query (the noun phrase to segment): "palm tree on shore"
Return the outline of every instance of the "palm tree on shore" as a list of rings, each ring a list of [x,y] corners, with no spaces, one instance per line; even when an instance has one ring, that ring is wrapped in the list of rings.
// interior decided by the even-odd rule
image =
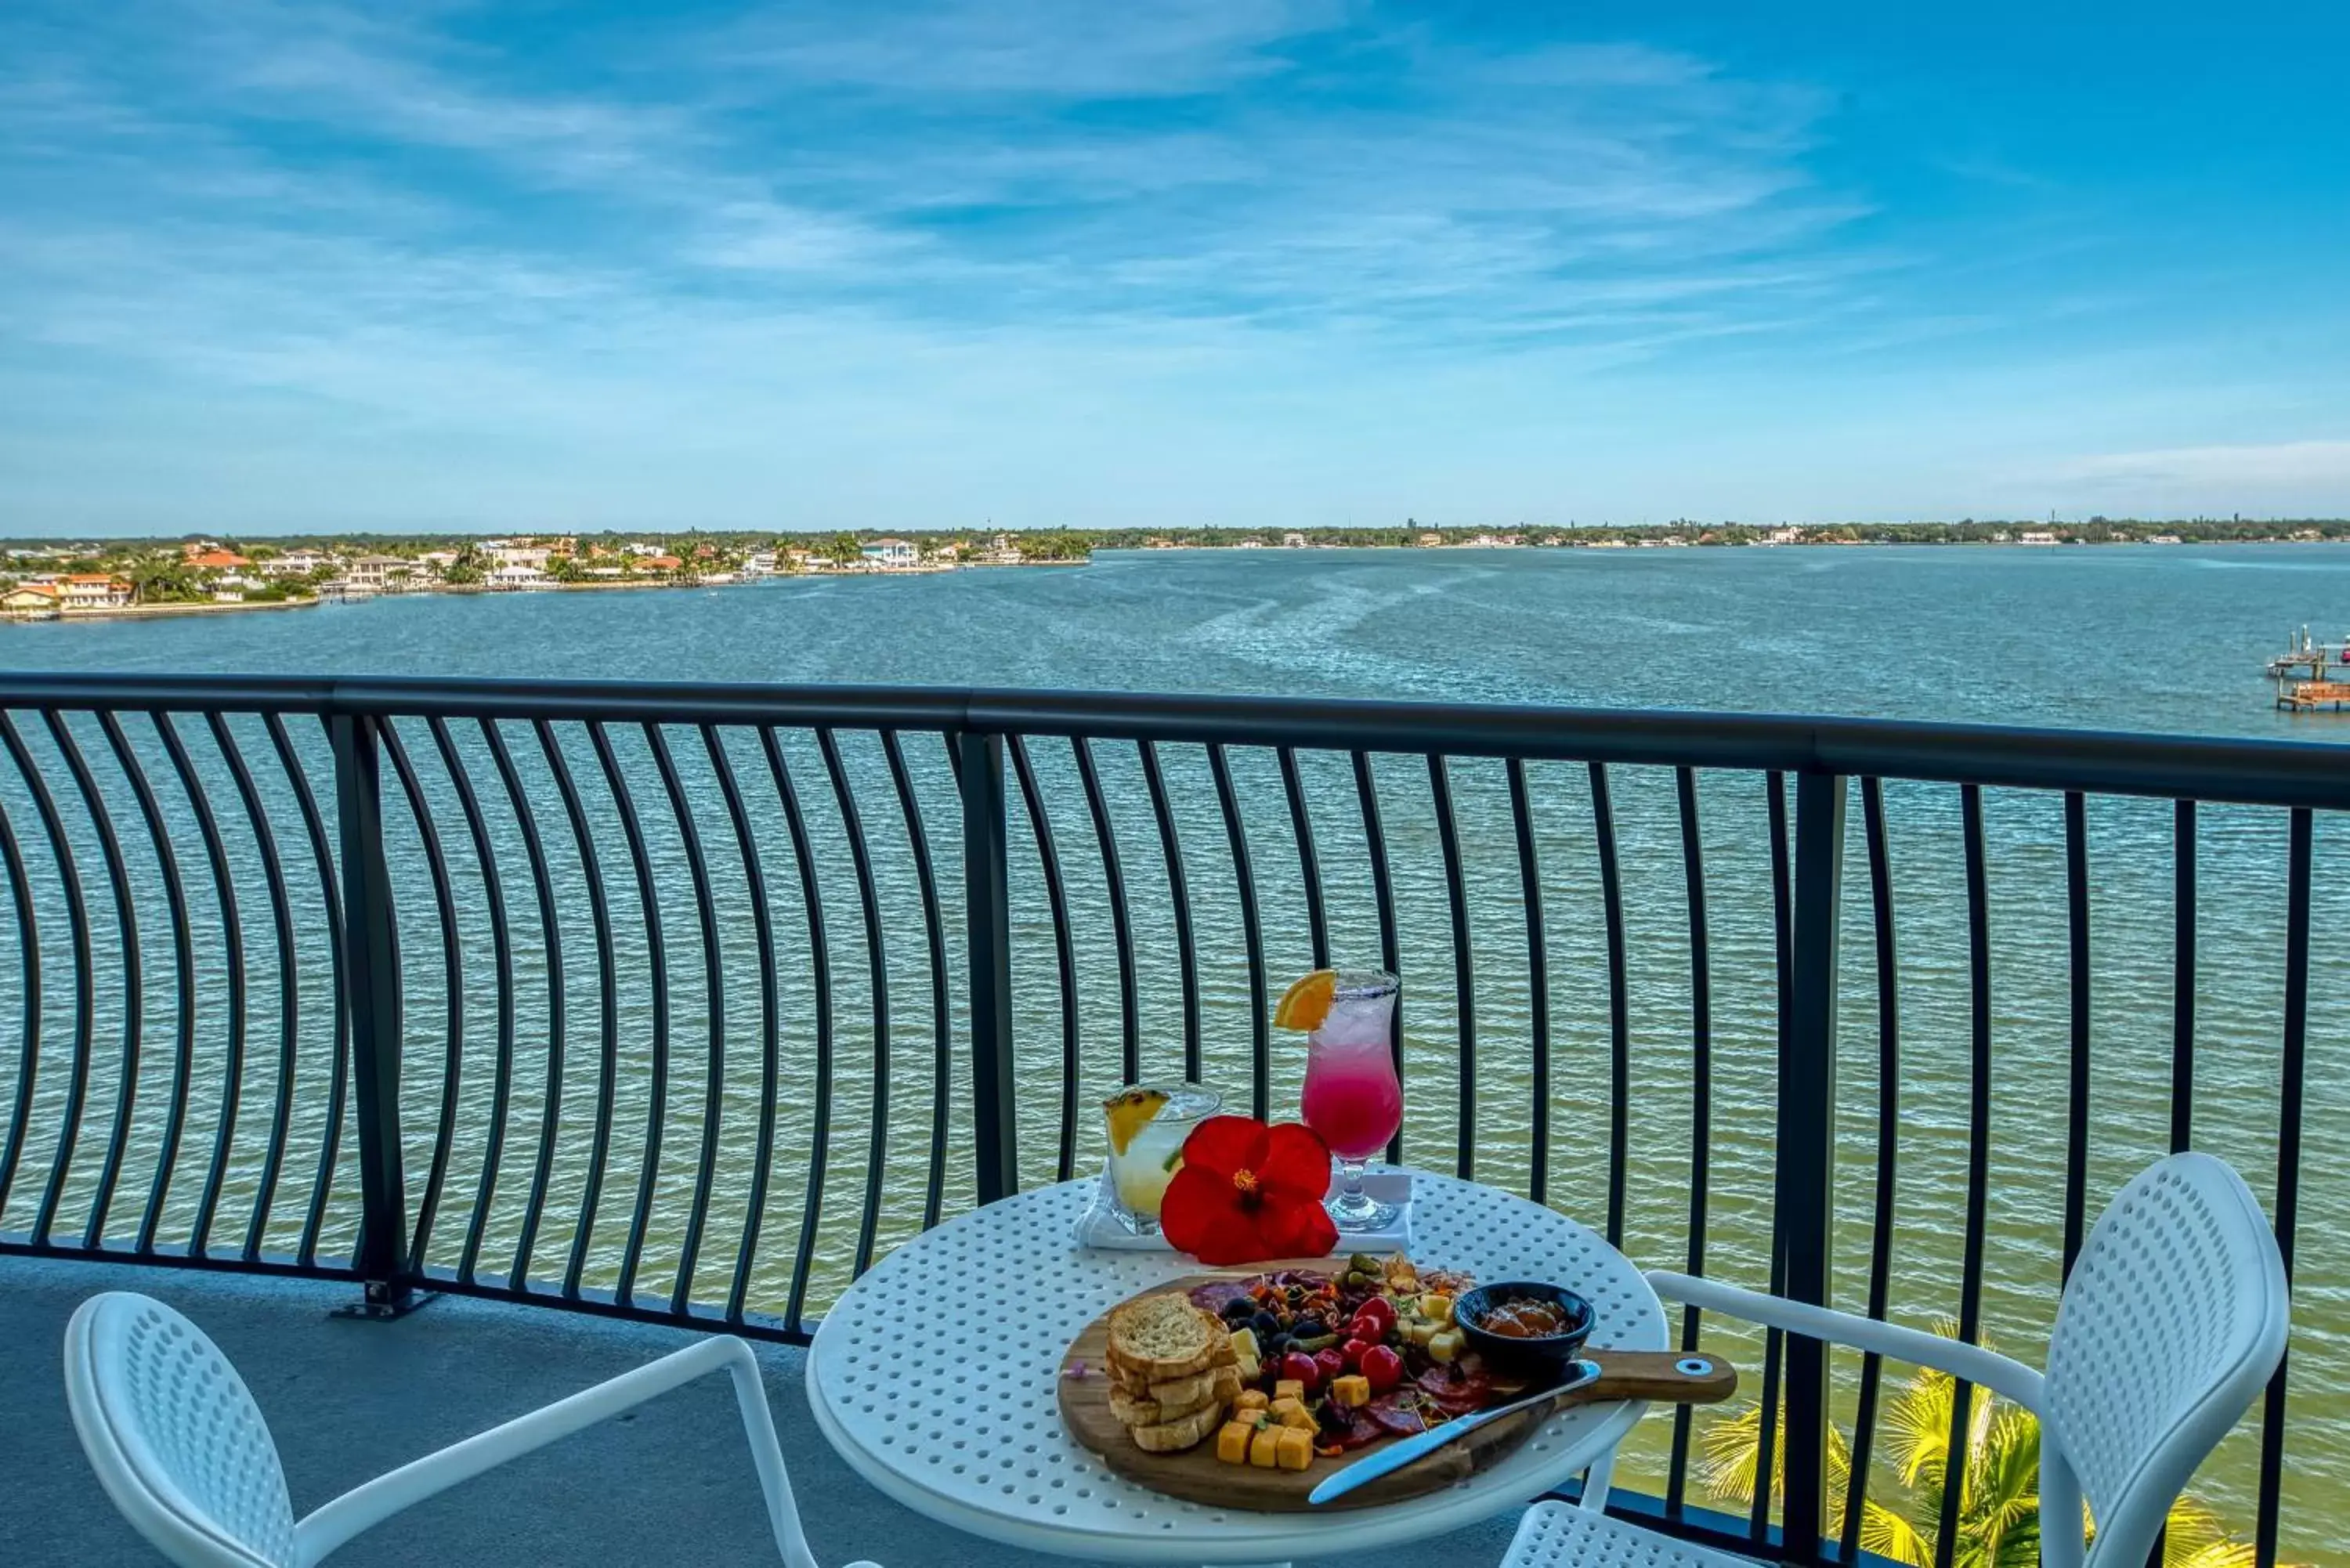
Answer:
[[[1970,1406],[1960,1470],[1963,1481],[1953,1568],[2036,1568],[2040,1556],[2040,1423],[2032,1412],[1977,1390]],[[1956,1380],[1939,1370],[1918,1368],[1887,1408],[1880,1433],[1907,1507],[1899,1510],[1862,1491],[1859,1541],[1862,1549],[1914,1568],[1931,1568],[1948,1496]],[[1712,1497],[1752,1506],[1758,1480],[1761,1411],[1758,1404],[1711,1424],[1701,1435],[1699,1477]],[[2163,1568],[2254,1568],[2254,1546],[2234,1536],[2207,1504],[2183,1495],[2171,1509],[2164,1540]],[[1842,1433],[1829,1427],[1827,1532],[1840,1536],[1851,1488],[1851,1453]],[[1783,1422],[1773,1448],[1772,1496],[1783,1495]],[[1936,1331],[1954,1337],[1956,1325],[1945,1320]]]

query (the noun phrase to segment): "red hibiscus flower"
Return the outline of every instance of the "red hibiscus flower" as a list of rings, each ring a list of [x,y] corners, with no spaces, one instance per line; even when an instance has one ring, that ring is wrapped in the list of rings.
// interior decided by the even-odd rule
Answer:
[[[1211,1265],[1225,1266],[1277,1258],[1325,1256],[1336,1247],[1338,1233],[1323,1204],[1331,1179],[1331,1158],[1323,1139],[1300,1123],[1269,1127],[1253,1118],[1225,1116],[1206,1119],[1189,1135],[1182,1150],[1182,1163],[1163,1196],[1160,1220],[1170,1244]]]

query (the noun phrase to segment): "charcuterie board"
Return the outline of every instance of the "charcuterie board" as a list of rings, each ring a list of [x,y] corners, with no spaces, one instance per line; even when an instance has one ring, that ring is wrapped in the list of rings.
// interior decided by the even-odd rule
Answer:
[[[1165,1495],[1222,1508],[1267,1511],[1306,1511],[1309,1491],[1343,1467],[1377,1453],[1399,1439],[1389,1437],[1336,1457],[1318,1458],[1305,1470],[1265,1469],[1220,1460],[1213,1436],[1181,1452],[1153,1453],[1138,1447],[1110,1410],[1107,1355],[1109,1312],[1087,1325],[1066,1351],[1057,1381],[1059,1410],[1071,1434],[1115,1474]],[[1584,1353],[1602,1368],[1598,1381],[1562,1397],[1556,1405],[1537,1407],[1486,1423],[1418,1461],[1316,1510],[1369,1507],[1401,1501],[1453,1485],[1515,1451],[1555,1409],[1575,1404],[1639,1398],[1708,1403],[1727,1397],[1736,1385],[1736,1372],[1718,1358],[1706,1358],[1706,1371],[1694,1374],[1674,1352],[1638,1352],[1596,1348]],[[1153,1295],[1287,1269],[1327,1270],[1330,1259],[1272,1261],[1240,1269],[1207,1272],[1167,1282],[1140,1295]]]

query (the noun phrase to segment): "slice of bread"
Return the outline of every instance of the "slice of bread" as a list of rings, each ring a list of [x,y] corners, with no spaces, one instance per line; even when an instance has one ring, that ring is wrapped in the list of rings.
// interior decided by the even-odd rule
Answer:
[[[1154,1378],[1147,1375],[1131,1372],[1111,1362],[1107,1367],[1111,1384],[1138,1398],[1152,1398],[1171,1406],[1193,1403],[1227,1371],[1237,1381],[1239,1371],[1236,1358],[1228,1338],[1218,1348],[1211,1365],[1201,1372],[1177,1378]],[[1236,1388],[1225,1395],[1230,1397]]]
[[[1118,1306],[1109,1315],[1107,1359],[1115,1369],[1150,1383],[1194,1376],[1216,1365],[1220,1355],[1230,1355],[1230,1334],[1220,1319],[1196,1306],[1180,1291],[1143,1297]]]
[[[1211,1403],[1228,1403],[1238,1396],[1241,1385],[1237,1366],[1228,1364],[1193,1376],[1151,1385],[1149,1394],[1137,1394],[1113,1383],[1107,1397],[1114,1416],[1121,1424],[1132,1427],[1167,1422],[1191,1414]]]
[[[1223,1421],[1225,1407],[1222,1401],[1213,1400],[1192,1413],[1163,1422],[1130,1428],[1129,1432],[1137,1445],[1146,1451],[1155,1453],[1173,1453],[1191,1449],[1215,1432]]]

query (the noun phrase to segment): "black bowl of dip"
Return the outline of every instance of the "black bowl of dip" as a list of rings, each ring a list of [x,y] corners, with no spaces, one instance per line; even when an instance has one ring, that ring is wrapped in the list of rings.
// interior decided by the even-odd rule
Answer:
[[[1452,1315],[1468,1345],[1500,1371],[1531,1378],[1554,1379],[1565,1376],[1566,1365],[1579,1356],[1596,1324],[1596,1313],[1588,1301],[1565,1287],[1540,1282],[1503,1282],[1482,1285],[1462,1293],[1456,1299]]]

